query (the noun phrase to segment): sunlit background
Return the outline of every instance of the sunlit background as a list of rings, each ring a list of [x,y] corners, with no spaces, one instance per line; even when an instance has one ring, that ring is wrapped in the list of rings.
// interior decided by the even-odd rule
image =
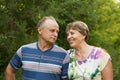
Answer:
[[[120,2],[120,0],[115,0],[116,3]]]

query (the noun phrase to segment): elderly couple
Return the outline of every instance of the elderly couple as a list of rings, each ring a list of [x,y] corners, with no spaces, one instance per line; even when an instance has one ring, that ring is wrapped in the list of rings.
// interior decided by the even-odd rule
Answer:
[[[66,50],[54,44],[57,39],[59,30],[59,26],[54,17],[50,16],[45,16],[39,21],[37,25],[38,37],[38,41],[36,42],[24,45],[19,48],[11,59],[5,71],[5,74],[6,80],[15,80],[15,71],[20,68],[22,68],[22,80],[113,80],[113,75],[111,58],[109,54],[103,49],[99,47],[94,46],[87,44],[86,39],[87,41],[89,30],[88,26],[83,22],[81,21],[77,21],[69,23],[66,28],[67,40],[69,44],[73,49]]]

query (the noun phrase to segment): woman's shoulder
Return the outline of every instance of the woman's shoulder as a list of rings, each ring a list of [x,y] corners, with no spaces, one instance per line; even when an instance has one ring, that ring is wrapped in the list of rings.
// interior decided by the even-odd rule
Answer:
[[[70,57],[74,56],[74,54],[75,50],[73,49],[68,49],[67,52],[69,53]]]
[[[109,57],[110,57],[110,54],[107,52],[108,51],[103,48],[99,47],[95,47],[95,51],[94,54],[96,58]]]
[[[66,51],[70,54],[74,52],[74,49],[69,49]]]

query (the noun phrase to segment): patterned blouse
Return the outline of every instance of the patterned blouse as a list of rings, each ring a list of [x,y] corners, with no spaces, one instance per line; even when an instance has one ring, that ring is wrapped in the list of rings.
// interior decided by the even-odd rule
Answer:
[[[110,55],[104,50],[100,48],[96,47],[93,48],[93,49],[87,58],[88,59],[86,59],[83,61],[78,61],[75,56],[74,52],[76,51],[73,49],[67,50],[70,52],[70,56],[71,58],[70,57],[69,71],[68,69],[69,80],[102,80],[101,76],[101,72],[104,68],[110,58]]]

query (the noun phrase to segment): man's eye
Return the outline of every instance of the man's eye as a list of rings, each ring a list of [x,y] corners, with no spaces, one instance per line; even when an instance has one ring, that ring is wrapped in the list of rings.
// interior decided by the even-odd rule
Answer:
[[[54,30],[49,30],[52,32],[54,32]]]

